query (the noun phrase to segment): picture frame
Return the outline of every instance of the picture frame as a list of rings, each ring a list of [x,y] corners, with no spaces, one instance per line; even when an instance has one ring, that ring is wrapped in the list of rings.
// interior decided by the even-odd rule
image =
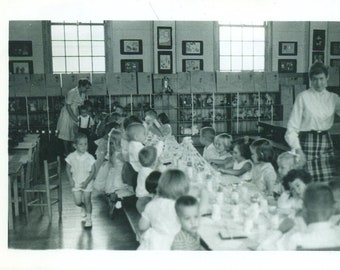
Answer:
[[[340,55],[340,42],[331,42],[330,47],[330,54],[333,55]]]
[[[131,55],[136,54],[142,54],[143,52],[143,43],[141,39],[121,39],[120,42],[120,53],[123,54]]]
[[[325,63],[325,57],[324,52],[312,52],[312,63],[318,62]]]
[[[12,57],[22,57],[31,56],[33,55],[32,46],[32,41],[9,41],[9,56]]]
[[[160,49],[171,49],[172,47],[172,28],[170,27],[157,27],[157,48]]]
[[[279,59],[278,62],[278,72],[281,73],[296,73],[297,69],[297,60],[295,59]]]
[[[143,72],[143,60],[141,59],[122,59],[121,62],[121,72]]]
[[[340,67],[340,59],[331,59],[330,62],[330,66],[333,67]]]
[[[190,40],[192,41],[182,41],[182,54],[185,55],[203,55],[203,41],[194,41]]]
[[[313,30],[313,51],[323,51],[325,48],[325,30]]]
[[[33,61],[31,60],[23,60],[19,61],[13,60],[14,61],[9,61],[9,74],[33,74]]]
[[[296,42],[286,41],[283,41],[279,42],[279,55],[282,56],[292,56],[297,55],[297,49],[298,43]]]
[[[170,51],[159,51],[158,54],[158,73],[163,74],[172,73],[173,69],[173,65],[172,52]]]
[[[203,70],[203,59],[183,59],[182,62],[182,71],[185,72],[189,72]]]

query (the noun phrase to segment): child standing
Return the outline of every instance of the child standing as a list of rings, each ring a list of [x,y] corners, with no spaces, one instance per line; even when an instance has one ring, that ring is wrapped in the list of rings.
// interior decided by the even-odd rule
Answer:
[[[205,159],[208,161],[214,159],[219,155],[215,147],[214,142],[215,137],[216,133],[214,129],[211,127],[203,127],[200,131],[200,143],[204,146],[203,155],[202,155],[204,159]]]
[[[274,160],[274,151],[270,142],[265,139],[258,139],[251,144],[250,149],[252,154],[252,158],[254,165],[252,172],[252,180],[259,190],[265,194],[271,196],[273,195],[274,186],[276,181],[277,176],[274,168],[272,164]]]
[[[157,159],[157,150],[155,147],[151,146],[147,146],[140,150],[138,157],[139,155],[139,161],[142,166],[142,167],[138,173],[137,182],[136,192],[136,196],[138,199],[136,205],[136,207],[139,213],[141,213],[145,207],[145,206],[150,200],[150,195],[146,189],[146,184],[145,186],[146,179],[150,173],[154,170],[155,163]]]
[[[95,174],[95,161],[94,157],[87,152],[88,144],[87,138],[85,134],[79,133],[75,139],[74,146],[76,150],[67,156],[65,160],[66,164],[66,173],[72,187],[73,195],[75,203],[77,206],[81,207],[82,211],[82,215],[85,219],[85,227],[87,228],[92,227],[92,218],[91,220],[92,208],[91,195],[93,182],[92,181]]]
[[[78,129],[78,131],[88,136],[88,137],[92,134],[94,126],[94,121],[91,116],[90,116],[88,111],[88,107],[84,105],[83,105],[79,107],[80,113],[80,114],[78,117],[79,124]]]
[[[169,250],[175,236],[180,230],[180,225],[176,215],[175,206],[175,200],[182,196],[187,194],[189,190],[189,182],[184,173],[180,170],[172,169],[173,170],[168,170],[163,173],[159,181],[158,188],[158,196],[147,204],[139,222],[139,229],[144,232],[138,249],[143,250]]]
[[[171,249],[174,250],[204,250],[200,243],[200,237],[198,233],[199,224],[200,220],[199,205],[197,199],[194,197],[186,195],[188,196],[183,196],[177,199],[175,206],[176,212],[178,217],[181,224],[181,229],[179,233],[175,237]]]
[[[250,161],[251,155],[249,145],[247,144],[243,141],[238,141],[234,144],[233,149],[233,155],[234,163],[228,163],[224,170],[224,168],[220,168],[219,171],[223,173],[238,176],[244,181],[250,181],[252,176],[251,171],[253,166],[251,160]]]

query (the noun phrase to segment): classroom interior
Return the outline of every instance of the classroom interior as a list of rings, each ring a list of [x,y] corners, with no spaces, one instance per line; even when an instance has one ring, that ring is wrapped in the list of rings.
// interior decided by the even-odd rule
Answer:
[[[9,163],[15,159],[18,152],[29,157],[36,166],[32,175],[34,181],[44,181],[44,161],[52,162],[61,157],[61,218],[58,219],[58,202],[52,208],[52,221],[49,220],[47,207],[25,209],[24,196],[29,170],[22,159],[9,166],[14,172],[9,177],[9,212],[8,245],[9,249],[38,249],[136,250],[139,244],[138,224],[139,214],[128,206],[112,212],[104,194],[93,192],[93,226],[91,230],[84,229],[80,221],[79,209],[74,205],[70,185],[66,176],[62,141],[58,139],[57,122],[68,91],[77,86],[78,79],[85,78],[91,81],[92,85],[85,98],[92,103],[97,114],[112,113],[118,105],[123,107],[126,116],[135,115],[144,120],[146,110],[153,109],[158,113],[166,113],[169,118],[173,136],[179,145],[187,137],[191,137],[193,145],[200,155],[204,151],[200,141],[199,131],[202,127],[212,126],[217,134],[227,133],[236,138],[247,136],[254,138],[262,137],[268,139],[279,154],[290,149],[284,138],[288,121],[296,96],[310,86],[308,74],[309,67],[316,61],[320,61],[329,67],[328,91],[340,95],[340,22],[294,21],[269,21],[253,24],[230,24],[212,21],[106,21],[69,22],[39,21],[9,21],[9,82],[8,141]],[[331,130],[336,160],[340,159],[340,119],[337,115]],[[334,178],[340,179],[340,166],[337,162]]]

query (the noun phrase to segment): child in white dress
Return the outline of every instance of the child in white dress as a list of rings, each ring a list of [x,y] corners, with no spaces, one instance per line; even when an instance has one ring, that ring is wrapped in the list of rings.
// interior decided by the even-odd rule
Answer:
[[[82,215],[85,219],[85,227],[92,227],[92,218],[91,220],[92,209],[91,194],[93,187],[93,178],[95,174],[95,161],[94,157],[87,152],[88,144],[88,140],[86,135],[79,132],[75,139],[74,146],[76,150],[68,155],[65,159],[66,165],[66,173],[69,180],[71,184],[75,204],[82,208]]]
[[[274,151],[271,144],[268,140],[264,139],[260,139],[253,142],[250,147],[254,164],[252,171],[252,181],[258,188],[262,193],[269,196],[273,196],[274,184],[275,186],[277,176],[274,168],[272,164],[274,160]]]
[[[179,197],[187,194],[189,190],[189,182],[185,174],[179,170],[171,169],[173,170],[168,170],[163,173],[159,181],[158,188],[158,196],[151,201],[146,206],[139,223],[139,229],[144,232],[141,238],[139,250],[170,250],[175,235],[180,231],[181,227],[176,214],[175,207],[175,202]]]
[[[219,171],[225,174],[233,175],[238,176],[244,181],[250,181],[252,176],[251,171],[253,166],[251,160],[250,161],[251,155],[249,145],[247,144],[243,141],[238,141],[234,143],[233,150],[233,155],[234,163],[230,163],[224,168],[219,168]]]
[[[216,150],[216,154],[214,155],[212,154],[208,161],[209,162],[218,166],[218,165],[222,165],[223,166],[232,162],[232,154],[230,153],[232,142],[232,136],[226,133],[222,133],[222,134],[217,135],[214,140],[214,145]]]

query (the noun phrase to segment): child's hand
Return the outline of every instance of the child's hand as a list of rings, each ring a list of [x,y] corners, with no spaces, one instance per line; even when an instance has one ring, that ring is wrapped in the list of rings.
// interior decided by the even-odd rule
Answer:
[[[81,183],[80,186],[81,189],[86,189],[86,188],[88,184],[88,183],[89,182],[85,181]]]
[[[293,228],[295,224],[294,220],[290,218],[287,218],[283,220],[279,226],[279,228],[278,228],[282,233],[286,233],[287,232]]]

